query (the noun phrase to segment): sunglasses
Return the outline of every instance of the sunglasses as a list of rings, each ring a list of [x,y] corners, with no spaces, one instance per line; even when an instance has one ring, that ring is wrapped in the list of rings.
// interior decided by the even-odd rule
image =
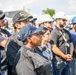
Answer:
[[[58,20],[66,21],[68,20],[64,19],[59,18]]]
[[[62,21],[68,21],[66,19],[62,19]]]

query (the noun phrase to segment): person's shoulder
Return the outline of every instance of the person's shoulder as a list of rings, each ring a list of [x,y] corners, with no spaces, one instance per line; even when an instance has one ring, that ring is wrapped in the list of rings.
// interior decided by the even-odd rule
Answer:
[[[19,47],[23,46],[23,42],[21,41],[17,38],[17,34],[14,34],[8,38],[6,46],[6,48],[9,44],[10,48],[12,45],[14,47],[15,45],[15,48],[21,48]],[[10,45],[11,45],[11,46],[10,47]]]
[[[8,35],[8,37],[12,35],[5,29],[1,29],[1,30],[3,33]]]
[[[66,32],[70,32],[66,29],[62,29]]]
[[[58,35],[59,33],[58,29],[56,28],[51,31],[51,36],[54,35]]]
[[[51,31],[58,31],[57,27],[56,27]]]
[[[73,30],[68,31],[72,34],[74,33]]]
[[[12,45],[9,43],[12,43],[14,45],[13,43],[16,43],[17,39],[16,41],[16,37],[14,33],[13,35],[10,36],[7,41],[5,49],[9,44]]]
[[[26,53],[27,49],[24,44],[19,50],[21,54]]]
[[[69,31],[65,29],[64,28],[65,33],[70,34],[70,31]]]
[[[51,32],[51,33],[55,33],[59,31],[58,30],[56,26]]]
[[[22,62],[22,61],[26,59],[26,55],[25,57],[26,53],[25,48],[26,47],[22,46],[17,53],[16,58],[16,59],[20,60],[18,62],[18,64]],[[15,61],[16,61],[16,60],[15,59]]]
[[[11,35],[8,40],[13,41],[15,41],[17,38],[17,34],[16,33],[12,35]]]

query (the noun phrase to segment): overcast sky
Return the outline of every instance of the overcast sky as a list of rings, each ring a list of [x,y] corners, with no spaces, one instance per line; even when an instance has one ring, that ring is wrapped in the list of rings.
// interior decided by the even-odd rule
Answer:
[[[66,14],[71,15],[76,15],[76,0],[0,0],[0,9],[4,11],[10,11],[15,10],[19,10],[23,9],[24,6],[25,10],[27,10],[31,13],[40,15],[41,13],[42,15],[42,10],[47,8],[54,9],[55,9],[57,13],[59,11],[64,11]]]

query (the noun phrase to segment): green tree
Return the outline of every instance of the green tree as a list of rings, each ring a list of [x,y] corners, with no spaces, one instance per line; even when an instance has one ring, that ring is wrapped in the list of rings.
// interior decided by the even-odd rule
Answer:
[[[43,11],[44,14],[49,14],[52,18],[55,13],[55,10],[53,9],[48,8],[44,10]]]

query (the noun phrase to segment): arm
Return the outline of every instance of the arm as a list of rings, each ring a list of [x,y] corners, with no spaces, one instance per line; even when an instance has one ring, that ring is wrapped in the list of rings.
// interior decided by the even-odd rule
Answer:
[[[69,33],[70,41],[70,54],[73,55],[74,50],[73,39],[71,33]]]
[[[74,48],[73,43],[70,43],[70,54],[73,55]]]
[[[61,52],[61,50],[54,44],[53,46],[52,44],[52,49],[53,53],[63,58],[65,58],[65,54]]]
[[[0,42],[0,46],[5,47],[7,40],[2,40],[4,41]]]
[[[61,57],[65,60],[70,61],[72,59],[70,54],[66,54],[66,55],[62,52],[61,51],[55,44],[53,46],[52,44],[52,49],[53,53]]]
[[[57,46],[56,43],[57,45],[57,40],[58,36],[56,32],[54,31],[52,31],[51,34],[51,39],[50,43],[52,48],[53,53],[65,59],[65,54],[62,52],[61,51]]]
[[[5,47],[7,41],[1,34],[0,36],[0,45],[1,47]]]
[[[9,64],[12,65],[13,65],[13,60],[14,60],[17,53],[20,48],[20,46],[15,42],[13,41],[11,41],[7,43],[5,48],[7,57],[8,59]]]
[[[63,58],[63,59],[67,60],[72,57],[69,55],[71,54],[67,54],[65,55],[57,46],[57,40],[58,36],[57,32],[52,32],[51,35],[52,48],[53,53]]]

